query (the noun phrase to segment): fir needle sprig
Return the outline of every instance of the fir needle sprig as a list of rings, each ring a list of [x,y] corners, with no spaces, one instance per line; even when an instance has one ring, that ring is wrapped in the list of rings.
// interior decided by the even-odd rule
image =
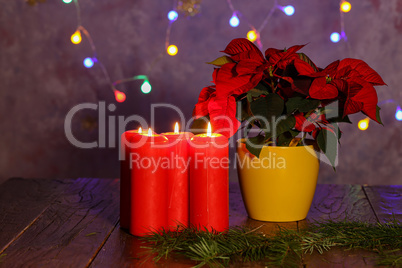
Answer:
[[[230,228],[227,232],[222,233],[206,230],[199,230],[194,227],[185,228],[181,226],[176,230],[172,231],[162,230],[141,238],[144,243],[144,248],[148,249],[149,256],[153,256],[153,260],[157,262],[161,259],[176,254],[183,256],[197,262],[196,268],[206,265],[213,267],[226,267],[231,263],[237,261],[262,261],[267,265],[272,265],[286,267],[296,267],[302,265],[302,254],[311,254],[315,251],[322,253],[334,247],[348,249],[362,249],[377,253],[377,265],[402,266],[402,227],[401,222],[395,219],[387,223],[370,224],[363,222],[336,222],[332,221],[318,222],[311,224],[306,228],[298,231],[281,228],[273,235],[266,235],[260,232],[259,228],[253,229],[238,226]]]

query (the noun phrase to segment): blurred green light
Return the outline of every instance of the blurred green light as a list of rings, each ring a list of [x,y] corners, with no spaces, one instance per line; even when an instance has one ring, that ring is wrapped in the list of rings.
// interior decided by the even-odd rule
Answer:
[[[141,86],[141,91],[145,94],[146,94],[150,93],[152,89],[151,85],[148,80],[145,80]]]

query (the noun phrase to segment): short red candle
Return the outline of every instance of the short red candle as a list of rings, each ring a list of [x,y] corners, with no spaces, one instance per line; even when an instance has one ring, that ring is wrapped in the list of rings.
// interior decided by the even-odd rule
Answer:
[[[167,159],[167,147],[168,139],[164,136],[153,134],[149,136],[146,134],[138,134],[131,139],[134,145],[130,150],[131,178],[131,210],[129,232],[134,235],[138,236],[142,236],[152,231],[157,231],[167,226],[167,211],[166,207],[167,201],[167,190],[168,185],[167,176],[168,169],[160,164]]]
[[[130,167],[129,158],[130,146],[132,137],[142,132],[141,128],[138,130],[130,130],[123,133],[121,137],[120,158],[120,227],[125,229],[129,229],[131,209],[130,199],[131,197],[130,190],[131,192],[131,171]]]
[[[190,169],[190,224],[201,229],[206,228],[210,231],[214,230],[220,232],[227,230],[229,226],[229,204],[228,169],[229,162],[228,153],[228,139],[224,136],[220,134],[212,133],[210,137],[206,134],[197,135],[191,138],[190,143],[191,168]]]
[[[173,132],[161,133],[169,139],[169,164],[170,164],[168,176],[168,201],[167,205],[168,215],[168,228],[172,230],[176,229],[178,224],[188,227],[189,215],[189,154],[188,150],[189,146],[189,139],[194,135],[189,132],[178,132],[178,129]]]

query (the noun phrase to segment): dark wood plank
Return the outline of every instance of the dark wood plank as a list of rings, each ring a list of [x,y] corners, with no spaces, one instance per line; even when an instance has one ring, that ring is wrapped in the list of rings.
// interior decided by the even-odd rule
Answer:
[[[348,250],[336,248],[334,248],[329,251],[322,253],[324,254],[315,253],[312,255],[307,255],[304,260],[305,262],[305,267],[315,267],[326,268],[363,267],[380,267],[375,265],[375,257],[378,256],[374,253],[359,249]]]
[[[360,185],[346,185],[324,184],[318,184],[316,190],[312,205],[305,221],[314,221],[316,220],[321,221],[330,219],[336,221],[341,221],[346,219],[350,221],[357,220],[368,222],[376,222],[377,220],[362,188]],[[300,223],[303,224],[305,220]]]
[[[90,267],[145,267],[149,268],[158,267],[175,267],[182,268],[193,267],[196,263],[184,258],[170,257],[167,259],[163,259],[156,263],[150,258],[147,259],[146,249],[142,248],[144,245],[138,238],[119,228],[119,225],[113,232],[92,263]]]
[[[141,248],[143,245],[139,239],[129,234],[124,230],[116,228],[111,235],[91,265],[91,267],[137,267],[141,264],[145,267],[193,267],[196,263],[180,257],[170,257],[167,259],[161,259],[158,263],[154,263],[151,259],[145,260],[145,249]],[[258,231],[268,235],[278,230],[279,226],[296,229],[298,225],[294,222],[290,223],[278,223],[262,222],[250,219],[247,215],[242,199],[240,189],[237,183],[230,183],[229,216],[230,226],[247,226],[251,228],[258,228]],[[229,267],[252,267],[257,268],[266,266],[264,262],[250,262],[248,263],[234,263]]]
[[[378,220],[383,223],[389,221],[394,218],[402,222],[402,185],[385,185],[383,186],[363,186],[363,188]]]
[[[85,267],[89,265],[117,224],[119,216],[119,180],[101,179],[76,179],[73,184],[67,186],[62,194],[24,233],[5,250],[0,267]]]
[[[341,221],[345,220],[352,221],[357,221],[376,222],[376,217],[364,192],[360,185],[346,185],[318,184],[311,208],[306,219],[298,223],[299,228],[306,227],[310,222],[328,220]],[[343,249],[338,249],[334,248],[329,251],[322,254],[315,252],[311,255],[307,253],[303,257],[303,261],[306,267],[375,267],[374,258],[375,254],[361,250],[353,250],[347,251]]]
[[[61,192],[64,189],[65,185],[71,183],[71,180],[37,179],[32,179],[12,178],[0,185],[0,254],[5,248],[10,243],[23,233],[25,229],[33,223],[50,205]]]
[[[232,226],[242,225],[248,218],[248,217],[243,201],[240,188],[239,183],[235,182],[231,182],[230,184],[229,182],[229,225]]]

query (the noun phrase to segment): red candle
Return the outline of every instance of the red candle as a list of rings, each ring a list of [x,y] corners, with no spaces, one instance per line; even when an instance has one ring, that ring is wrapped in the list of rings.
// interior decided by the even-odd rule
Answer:
[[[130,149],[131,181],[131,210],[129,230],[131,234],[139,236],[145,235],[151,231],[157,231],[167,226],[167,211],[166,207],[167,201],[167,176],[168,168],[165,166],[167,158],[167,149],[168,139],[164,136],[155,134],[149,129],[147,134],[138,134],[132,138],[133,145]]]
[[[191,137],[190,146],[191,165],[190,172],[190,224],[198,228],[202,229],[206,227],[209,231],[215,230],[221,232],[227,230],[229,226],[229,204],[228,169],[229,162],[228,153],[228,140],[225,136],[215,133],[211,133],[209,123],[207,134],[202,134]]]
[[[120,227],[125,229],[129,229],[131,209],[130,199],[131,195],[130,193],[131,189],[131,171],[130,167],[129,156],[131,141],[132,137],[139,133],[143,133],[141,127],[137,130],[133,130],[127,131],[122,134],[121,138],[120,165],[120,223]]]
[[[168,228],[172,230],[176,229],[178,224],[185,226],[188,226],[189,216],[189,177],[189,159],[188,155],[189,139],[194,135],[189,132],[179,132],[179,127],[176,122],[174,132],[161,133],[169,139],[169,162],[170,164],[168,178],[168,201],[167,205],[168,215]]]

